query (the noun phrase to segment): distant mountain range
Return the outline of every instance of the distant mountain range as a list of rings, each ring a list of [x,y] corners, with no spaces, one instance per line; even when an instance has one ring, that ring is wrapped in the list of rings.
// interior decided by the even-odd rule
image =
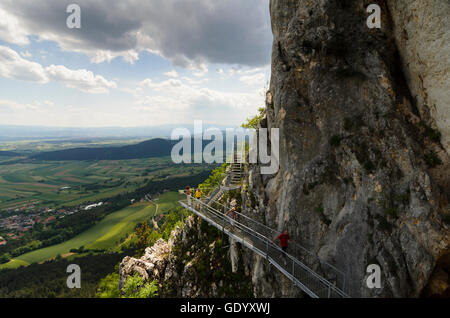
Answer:
[[[41,153],[31,156],[31,158],[39,160],[55,160],[59,161],[70,160],[121,160],[169,156],[172,148],[176,141],[158,138],[132,145],[113,147],[87,148],[75,148]]]
[[[64,127],[25,126],[0,125],[0,140],[13,140],[36,139],[62,139],[85,138],[120,138],[124,139],[132,137],[158,138],[170,136],[174,128],[185,127],[192,133],[193,129],[193,124],[184,124],[173,125],[165,125],[146,127],[94,127],[90,128]],[[228,127],[221,125],[209,125],[205,124],[203,128],[206,129],[212,127],[219,128],[220,130],[224,130]]]
[[[0,151],[0,157],[15,157],[20,156],[20,155],[14,152],[6,151]]]
[[[53,161],[80,160],[119,160],[136,159],[158,157],[170,156],[173,146],[179,141],[159,138],[154,139],[131,145],[111,147],[104,147],[76,148],[39,153],[31,156],[30,159]],[[202,149],[212,141],[203,141],[202,145]],[[191,139],[191,147],[193,153],[194,151],[194,139]],[[224,152],[226,149],[226,142],[224,141],[223,146]]]

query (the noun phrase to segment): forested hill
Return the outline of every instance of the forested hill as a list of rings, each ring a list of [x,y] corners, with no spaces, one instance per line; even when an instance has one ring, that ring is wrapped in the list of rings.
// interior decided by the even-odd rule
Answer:
[[[134,159],[156,157],[169,156],[171,152],[172,146],[178,141],[173,141],[159,138],[142,142],[137,144],[124,146],[114,147],[86,148],[76,148],[40,153],[32,156],[33,159],[44,160],[117,160]]]
[[[166,139],[157,138],[132,145],[112,147],[84,148],[76,148],[47,152],[39,153],[32,156],[29,158],[40,160],[58,161],[71,160],[119,160],[136,159],[156,157],[170,156],[172,148],[178,141],[174,141]],[[194,152],[194,139],[191,139],[191,148]],[[203,141],[202,150],[207,144],[211,141]],[[226,142],[223,143],[224,149],[226,149]]]
[[[15,157],[20,155],[16,153],[15,152],[5,151],[0,151],[0,157]]]

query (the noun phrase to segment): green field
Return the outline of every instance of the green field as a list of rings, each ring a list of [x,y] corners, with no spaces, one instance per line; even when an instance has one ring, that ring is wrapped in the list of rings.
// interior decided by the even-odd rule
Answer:
[[[26,266],[30,264],[26,262],[21,260],[16,259],[12,259],[10,262],[0,265],[0,269],[15,268],[17,268],[21,266]]]
[[[13,259],[9,262],[0,266],[0,268],[13,268],[33,263],[40,262],[56,257],[58,255],[63,255],[69,253],[71,249],[83,246],[87,249],[113,249],[119,245],[121,239],[126,238],[134,229],[138,223],[151,218],[155,214],[156,206],[151,203],[145,202],[143,203],[137,203],[122,210],[111,213],[94,226],[73,238],[60,244],[51,246],[27,253]],[[162,195],[156,203],[158,204],[158,214],[167,212],[177,206],[177,202],[180,198],[180,194],[175,192],[167,192]]]
[[[116,139],[106,138],[71,138],[64,140],[57,138],[51,139],[37,139],[6,141],[0,141],[0,150],[18,152],[24,154],[29,154],[39,152],[50,151],[82,147],[106,147],[127,145],[141,142],[149,138],[124,138]]]
[[[204,171],[204,167],[193,165],[189,167],[173,164],[170,158],[150,158],[144,159],[113,161],[37,162],[33,163],[29,162],[0,165],[0,210],[12,209],[12,210],[34,206],[57,208],[64,206],[72,206],[86,202],[95,202],[115,195],[122,192],[132,191],[149,181],[161,180],[170,175],[172,177],[192,175]]]

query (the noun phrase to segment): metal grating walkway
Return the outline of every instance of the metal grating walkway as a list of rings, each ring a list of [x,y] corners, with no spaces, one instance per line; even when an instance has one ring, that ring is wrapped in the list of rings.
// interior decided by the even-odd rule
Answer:
[[[301,255],[303,262],[290,254],[283,252],[280,247],[271,241],[276,236],[276,232],[268,227],[236,211],[237,219],[234,220],[224,214],[225,207],[211,198],[208,199],[208,203],[192,198],[192,203],[189,207],[186,200],[179,201],[180,205],[197,215],[210,224],[214,226],[235,240],[266,259],[304,292],[311,297],[316,298],[345,298],[350,297],[343,291],[345,284],[345,276],[341,272],[331,265],[323,262],[320,263],[321,268],[332,274],[330,279],[326,279],[318,274],[305,264],[314,264],[319,262],[316,256],[297,244],[294,244],[295,251]],[[285,254],[286,262],[281,255]]]

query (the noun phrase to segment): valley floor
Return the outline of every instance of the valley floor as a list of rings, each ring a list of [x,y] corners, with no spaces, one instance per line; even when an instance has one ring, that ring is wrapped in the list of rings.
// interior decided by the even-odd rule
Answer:
[[[87,249],[117,250],[120,246],[121,240],[127,239],[127,235],[133,232],[136,225],[144,220],[148,220],[155,215],[156,207],[153,203],[147,202],[140,202],[132,205],[124,209],[111,213],[95,225],[82,233],[71,239],[62,243],[33,251],[22,255],[0,266],[0,269],[7,268],[14,268],[44,261],[54,258],[59,255],[69,254],[71,249],[77,249],[83,246]],[[175,192],[168,192],[161,195],[158,201],[158,214],[164,213],[175,207],[180,195]]]

